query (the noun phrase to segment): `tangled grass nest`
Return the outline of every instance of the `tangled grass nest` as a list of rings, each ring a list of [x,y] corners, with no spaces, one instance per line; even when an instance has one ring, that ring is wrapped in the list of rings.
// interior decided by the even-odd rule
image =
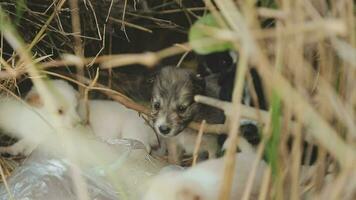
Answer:
[[[233,103],[200,99],[204,103],[209,103],[226,111],[227,117],[233,122],[252,113],[244,113],[239,101],[242,93],[241,89],[245,79],[249,80],[249,76],[245,76],[248,67],[254,66],[260,74],[266,89],[271,106],[268,113],[256,112],[256,119],[265,124],[262,134],[265,138],[257,150],[261,158],[264,148],[272,157],[270,164],[270,171],[266,173],[266,189],[262,191],[261,197],[283,199],[289,197],[299,200],[305,193],[310,192],[318,198],[329,199],[354,199],[356,195],[355,169],[356,107],[356,23],[355,2],[351,0],[283,0],[239,1],[225,0],[213,1],[209,0],[199,1],[119,1],[111,0],[100,1],[88,0],[79,2],[75,0],[40,1],[32,0],[24,1],[6,0],[1,2],[1,49],[0,56],[2,88],[7,88],[19,96],[30,87],[31,80],[37,85],[39,80],[30,78],[45,74],[69,79],[78,84],[80,88],[93,89],[95,85],[101,88],[110,89],[129,95],[141,84],[133,84],[127,77],[127,83],[114,84],[130,73],[134,77],[145,76],[153,66],[180,63],[187,66],[194,65],[194,56],[190,54],[191,48],[187,42],[187,32],[194,21],[207,12],[211,12],[219,23],[220,28],[202,27],[208,36],[218,40],[231,42],[234,48],[240,54],[237,80],[235,86]],[[300,176],[301,171],[300,160],[301,149],[300,140],[310,137],[319,148],[318,158],[313,171],[302,181]],[[228,199],[231,184],[230,179],[234,163],[235,145],[232,141],[225,156],[226,168],[222,188],[221,199]],[[148,114],[146,107],[125,97],[121,93],[103,90],[112,98],[140,112]],[[295,138],[290,155],[286,149],[289,134]],[[9,161],[2,158],[1,163],[5,174],[11,171]],[[235,139],[237,128],[231,128],[229,136]],[[325,176],[332,175],[332,181],[326,183]],[[273,23],[270,27],[262,29],[261,25]],[[101,83],[96,82],[97,74]],[[135,85],[131,90],[126,88]],[[141,79],[133,79],[140,83]],[[36,70],[35,65],[41,66]]]

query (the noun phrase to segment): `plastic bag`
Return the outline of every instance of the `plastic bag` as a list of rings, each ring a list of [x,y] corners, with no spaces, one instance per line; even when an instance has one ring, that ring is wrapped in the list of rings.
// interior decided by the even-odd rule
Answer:
[[[131,140],[112,140],[107,142],[114,148],[118,150],[118,159],[109,166],[98,166],[82,170],[82,175],[86,182],[88,190],[89,199],[102,200],[133,199],[138,199],[142,193],[142,188],[144,188],[147,180],[158,172],[166,164],[155,159],[144,151],[144,147],[141,143]],[[71,176],[70,168],[66,159],[57,157],[44,152],[37,150],[28,157],[21,166],[16,169],[8,180],[9,190],[14,199],[21,200],[73,200],[77,199],[74,185]],[[0,188],[0,200],[6,200],[11,199],[9,193],[3,184]],[[108,174],[108,168],[110,173],[114,173],[120,184],[114,186],[106,178]]]

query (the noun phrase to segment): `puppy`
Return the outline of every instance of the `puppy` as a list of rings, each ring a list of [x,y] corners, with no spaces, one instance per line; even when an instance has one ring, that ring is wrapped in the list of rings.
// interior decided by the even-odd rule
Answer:
[[[144,119],[140,117],[138,113],[132,110],[126,108],[122,105],[117,102],[113,101],[105,100],[91,100],[88,102],[89,106],[89,123],[93,130],[96,136],[100,138],[105,141],[112,139],[119,138],[132,139],[137,140],[141,142],[145,145],[147,152],[151,152],[151,147],[158,147],[158,141],[156,136],[152,128],[147,125]],[[83,119],[87,117],[85,113],[85,102],[80,101],[78,110],[79,114]]]
[[[120,104],[114,101],[104,100],[88,100],[89,116],[89,125],[92,129],[96,137],[98,137],[105,141],[112,139],[119,139],[121,138],[138,140],[143,144],[148,152],[150,152],[152,146],[154,147],[159,146],[154,132],[136,112],[126,108]],[[87,118],[85,110],[86,106],[84,101],[78,101],[79,95],[77,91],[73,87],[63,80],[52,80],[53,86],[61,93],[64,98],[69,99],[72,104],[72,112],[79,115],[81,121]],[[42,107],[43,103],[40,98],[36,88],[32,88],[25,98],[27,102],[33,106]]]
[[[183,152],[191,154],[194,147],[197,135],[194,130],[187,128],[188,124],[193,121],[202,121],[204,118],[209,123],[219,123],[223,122],[224,118],[222,111],[194,102],[194,96],[198,94],[206,95],[208,89],[205,84],[205,80],[197,76],[192,71],[185,69],[173,67],[164,67],[157,76],[154,82],[151,103],[151,110],[153,126],[167,144],[170,162],[178,163]],[[217,137],[213,135],[203,135],[202,142],[201,151],[208,151],[210,157],[214,157],[218,147],[217,142]]]
[[[21,139],[18,142],[10,146],[4,147],[0,147],[0,153],[8,153],[12,155],[19,155],[17,154],[29,155],[43,140],[47,135],[54,132],[53,123],[55,123],[52,119],[50,113],[45,109],[43,104],[38,95],[37,89],[34,86],[25,98],[27,103],[17,99],[5,97],[0,99],[0,129],[6,133],[13,135]],[[64,114],[64,124],[73,125],[80,122],[80,119],[76,111],[76,108],[78,103],[75,89],[66,82],[61,80],[52,80],[47,82],[49,88],[56,97],[55,100],[61,102],[62,107],[58,111]],[[27,137],[34,133],[40,137]]]
[[[224,166],[223,158],[218,159],[213,159],[199,163],[195,166],[190,168],[185,171],[179,170],[172,170],[160,174],[154,177],[142,199],[147,200],[214,200],[218,199],[219,192],[222,181]],[[256,158],[256,155],[252,153],[238,153],[236,156],[236,165],[234,170],[234,174],[231,195],[230,199],[233,200],[242,198],[253,163]],[[257,199],[261,185],[264,172],[267,167],[266,163],[264,161],[260,161],[257,167],[257,170],[253,182],[252,189],[250,195],[250,199]]]
[[[0,129],[6,133],[12,134],[19,138],[24,138],[13,145],[5,147],[0,147],[0,153],[7,153],[13,155],[22,154],[26,156],[30,154],[38,145],[42,140],[38,138],[25,139],[23,135],[28,135],[35,132],[44,136],[53,132],[55,130],[51,126],[52,122],[49,113],[45,108],[36,88],[34,86],[25,97],[26,103],[13,98],[6,98],[0,99]],[[144,120],[135,112],[126,108],[117,102],[97,100],[89,100],[89,118],[90,122],[89,126],[93,131],[96,136],[104,140],[124,138],[137,140],[144,144],[149,153],[152,146],[159,146],[154,132],[150,127],[146,125]],[[57,96],[56,100],[63,101],[64,108],[60,108],[61,112],[66,112],[71,120],[75,119],[75,123],[81,123],[85,117],[84,110],[85,106],[83,102],[78,103],[78,92],[69,84],[62,80],[50,80],[48,84],[53,92]]]

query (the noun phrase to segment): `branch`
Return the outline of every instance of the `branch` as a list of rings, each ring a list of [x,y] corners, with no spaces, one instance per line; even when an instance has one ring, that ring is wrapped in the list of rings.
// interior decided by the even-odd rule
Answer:
[[[101,69],[106,69],[136,64],[140,64],[150,68],[157,64],[161,60],[168,57],[184,53],[191,50],[188,44],[184,43],[185,44],[175,44],[175,45],[156,52],[134,53],[121,54],[113,55],[107,55],[92,57],[82,58],[78,56],[68,54],[64,54],[61,60],[54,60],[47,62],[42,62],[41,65],[42,69],[57,67],[64,67],[72,65],[77,65],[77,67],[80,63],[83,67],[89,64],[101,64]],[[0,79],[7,79],[17,77],[25,73],[25,70],[17,70],[15,74],[2,71],[0,71]]]

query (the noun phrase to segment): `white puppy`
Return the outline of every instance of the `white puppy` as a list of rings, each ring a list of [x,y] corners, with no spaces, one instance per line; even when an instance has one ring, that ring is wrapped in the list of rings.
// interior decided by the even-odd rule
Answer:
[[[12,155],[22,154],[27,155],[31,153],[44,138],[47,135],[54,132],[53,124],[54,122],[51,117],[52,115],[44,108],[43,104],[39,99],[38,93],[35,87],[33,87],[26,97],[27,103],[15,98],[4,97],[0,98],[0,129],[5,133],[11,134],[21,139],[13,145],[5,147],[0,147],[0,153],[8,153]],[[80,122],[80,119],[76,111],[77,103],[76,90],[66,82],[59,80],[51,80],[48,84],[49,88],[55,96],[55,101],[59,101],[62,106],[58,111],[64,114],[64,122],[70,125]],[[32,137],[29,135],[36,135],[36,137]]]
[[[22,102],[14,98],[0,98],[0,130],[8,134],[12,134],[20,139],[20,141],[8,147],[0,147],[0,153],[8,153],[12,155],[22,154],[27,155],[31,153],[37,146],[41,142],[40,138],[33,137],[29,139],[21,139],[25,136],[35,132],[44,136],[53,132],[54,130],[51,126],[50,114],[44,107],[43,102],[34,86],[25,98],[26,102]],[[158,142],[153,131],[135,111],[128,109],[118,103],[113,101],[95,100],[89,100],[89,115],[90,126],[96,136],[104,140],[125,138],[138,140],[143,143],[149,152],[152,146],[157,146]],[[76,119],[74,123],[81,122],[84,116],[84,104],[81,102],[78,106],[78,92],[68,83],[62,80],[51,80],[49,83],[50,89],[56,96],[56,100],[60,101],[63,106],[60,110],[66,114],[70,120]],[[68,119],[66,123],[72,123]]]
[[[223,163],[224,163],[222,158],[218,159],[212,159],[201,163],[184,171],[170,171],[159,175],[153,179],[142,199],[146,200],[214,200],[218,199],[219,192],[222,181],[224,168]],[[233,179],[232,191],[230,200],[241,199],[254,161],[256,159],[256,155],[252,153],[238,153],[236,156],[236,162],[235,171]],[[257,199],[261,184],[264,171],[266,168],[266,164],[262,161],[260,161],[253,181],[253,185],[250,196],[250,199]]]
[[[147,151],[150,152],[151,148],[158,145],[158,141],[153,129],[146,124],[144,119],[140,117],[138,113],[125,107],[119,103],[114,101],[104,100],[91,100],[88,102],[89,106],[89,123],[94,131],[95,135],[105,141],[112,139],[120,138],[131,139],[137,140],[141,142],[145,145]],[[86,106],[84,102],[80,102],[78,111],[80,115],[83,119],[87,117],[86,115],[85,108]]]

